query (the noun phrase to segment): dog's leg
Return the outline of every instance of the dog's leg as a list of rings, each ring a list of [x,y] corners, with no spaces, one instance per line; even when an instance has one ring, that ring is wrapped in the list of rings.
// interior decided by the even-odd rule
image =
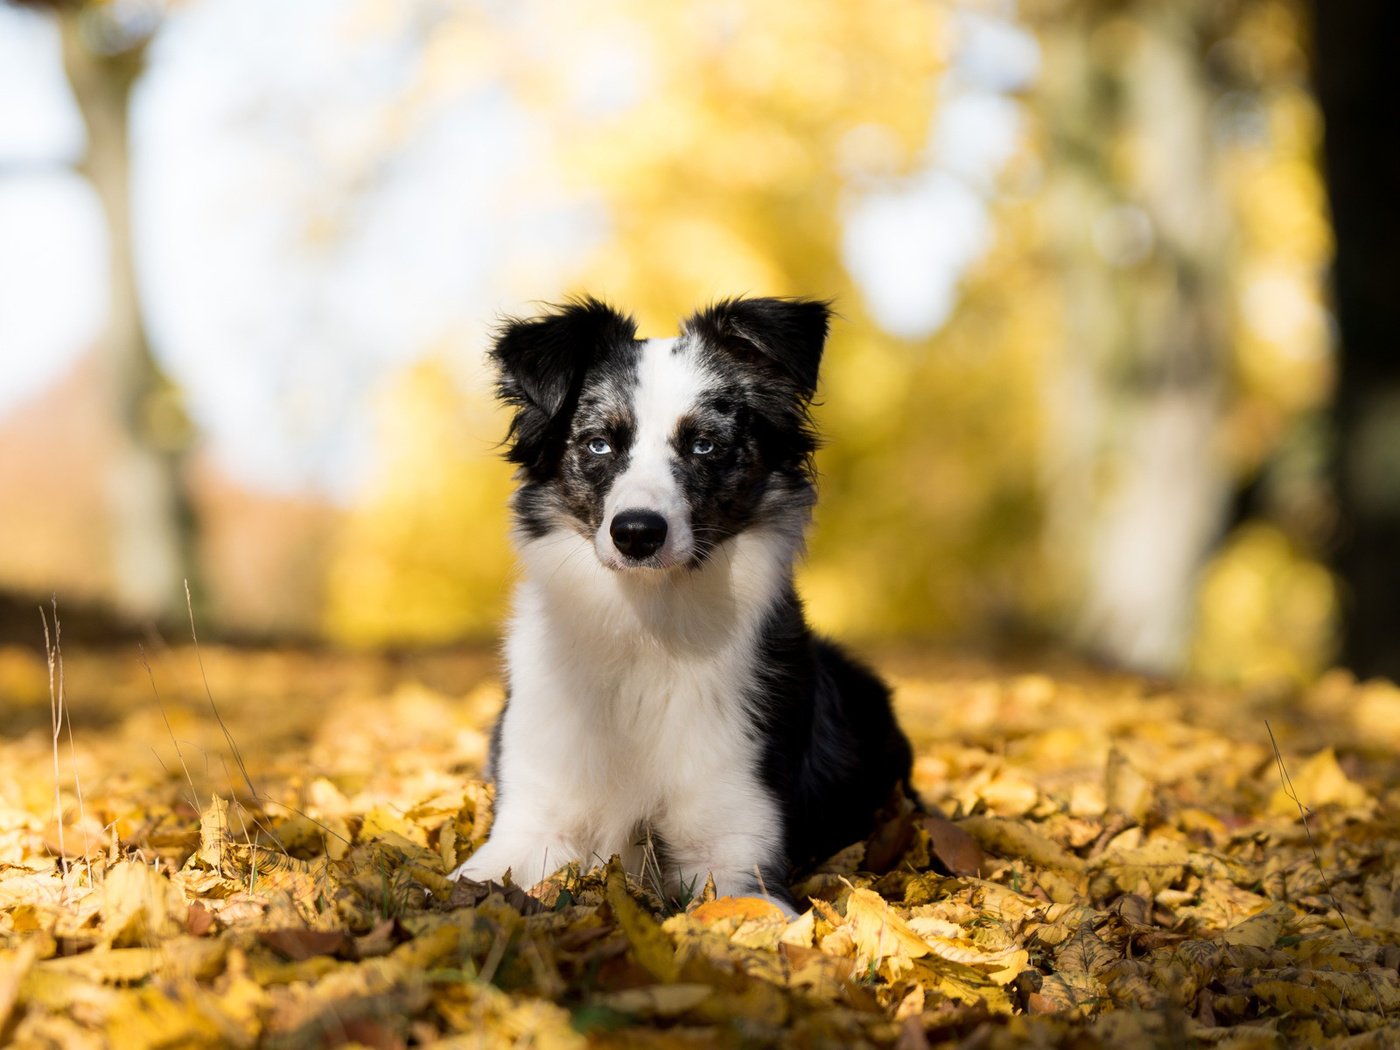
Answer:
[[[543,833],[535,834],[527,832],[501,833],[494,830],[485,844],[449,874],[449,882],[464,878],[478,882],[501,881],[508,870],[515,884],[528,890],[561,868],[578,859],[561,839]]]
[[[704,885],[707,877],[713,877],[718,896],[753,896],[767,898],[794,919],[799,914],[784,881],[786,870],[781,858],[781,820],[776,805],[761,792],[736,790],[727,792],[700,794],[677,805],[673,800],[658,827],[666,843],[670,869],[683,887]]]

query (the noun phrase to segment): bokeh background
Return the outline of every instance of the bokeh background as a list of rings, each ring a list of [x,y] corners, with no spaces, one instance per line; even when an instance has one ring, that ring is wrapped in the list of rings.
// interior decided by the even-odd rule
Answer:
[[[740,293],[832,297],[840,313],[823,371],[822,498],[801,583],[821,627],[869,643],[1071,647],[1136,669],[1259,684],[1304,681],[1340,658],[1363,674],[1400,672],[1400,394],[1395,354],[1397,135],[1381,89],[1395,17],[1381,2],[1308,6],[1295,0],[713,0],[659,3],[636,0],[199,0],[53,4],[0,2],[0,641],[35,641],[41,630],[34,601],[54,593],[72,621],[187,632],[186,590],[204,635],[397,647],[492,639],[513,574],[504,503],[510,484],[481,353],[494,320],[584,290],[637,314],[646,335],[665,335],[700,302]]]

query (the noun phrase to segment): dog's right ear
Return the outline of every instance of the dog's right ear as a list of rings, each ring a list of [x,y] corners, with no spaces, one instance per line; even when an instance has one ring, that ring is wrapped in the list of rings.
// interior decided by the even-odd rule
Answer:
[[[547,473],[556,462],[563,445],[567,424],[576,405],[585,374],[611,348],[636,341],[636,321],[595,299],[587,297],[550,307],[546,314],[530,319],[509,319],[500,326],[489,354],[498,371],[497,393],[501,401],[515,409],[507,437],[507,458],[532,474]]]

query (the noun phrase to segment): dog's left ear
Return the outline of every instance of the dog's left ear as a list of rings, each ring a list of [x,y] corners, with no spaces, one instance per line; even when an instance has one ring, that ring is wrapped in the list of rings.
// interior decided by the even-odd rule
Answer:
[[[684,324],[685,331],[709,343],[776,370],[781,376],[795,384],[804,398],[809,399],[815,394],[821,357],[829,327],[830,311],[828,302],[795,298],[737,298],[720,301],[692,316]]]
[[[498,330],[489,356],[498,369],[498,397],[515,410],[508,435],[508,458],[533,473],[548,471],[557,458],[587,371],[618,346],[636,341],[636,322],[594,298],[583,298],[550,308],[545,314],[534,318],[506,320]]]

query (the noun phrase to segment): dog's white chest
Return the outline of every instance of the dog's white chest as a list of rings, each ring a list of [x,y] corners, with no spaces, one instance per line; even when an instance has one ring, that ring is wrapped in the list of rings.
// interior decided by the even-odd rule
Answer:
[[[508,647],[513,704],[520,707],[505,728],[537,755],[546,739],[560,750],[549,758],[576,783],[608,797],[610,807],[629,810],[634,820],[649,820],[679,793],[703,789],[704,779],[718,775],[745,776],[757,771],[745,699],[753,672],[753,652],[739,645],[706,652],[678,652],[652,635],[631,630],[602,631],[599,618],[582,618],[567,627],[559,624],[558,614],[518,617]]]
[[[537,879],[566,861],[602,862],[615,852],[637,864],[645,830],[656,829],[683,871],[750,877],[753,863],[776,854],[782,827],[777,802],[763,784],[758,739],[748,704],[757,655],[752,638],[755,618],[729,588],[697,595],[629,593],[592,560],[564,558],[546,588],[528,580],[521,585],[507,649],[511,699],[502,728],[498,823],[504,828],[552,828],[551,842],[502,840],[500,851],[531,867],[525,877]],[[578,591],[566,585],[573,572],[582,577]]]

